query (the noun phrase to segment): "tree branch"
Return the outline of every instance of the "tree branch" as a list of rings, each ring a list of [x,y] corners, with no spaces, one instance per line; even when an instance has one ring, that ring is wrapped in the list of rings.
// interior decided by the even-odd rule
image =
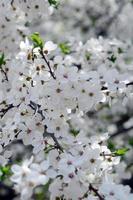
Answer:
[[[57,139],[54,134],[55,133],[50,133],[45,131],[44,133],[44,137],[51,137],[55,143],[57,149],[58,149],[62,152],[63,152],[63,148],[62,147],[59,143]]]
[[[55,143],[55,147],[61,151],[62,152],[63,152],[63,148],[62,147],[59,143],[57,139],[54,134],[55,133],[50,133],[46,132],[46,129],[44,125],[44,132],[43,136],[46,137],[51,137]],[[39,105],[38,105],[32,101],[31,100],[29,106],[36,112],[41,115],[41,116],[44,121],[45,117],[43,114],[43,111],[39,109]]]
[[[91,184],[90,183],[89,190],[94,192],[94,193],[99,199],[100,200],[105,200],[105,198],[101,195],[99,194],[98,189],[95,188],[91,185],[93,184]]]
[[[6,71],[4,71],[4,70],[1,66],[1,71],[4,75],[5,76],[5,80],[8,81],[8,77]]]
[[[43,112],[40,108],[39,109],[40,105],[38,105],[32,101],[31,100],[29,105],[35,112],[36,114],[36,112],[41,115],[43,121],[45,119],[45,115],[44,117]]]
[[[9,104],[7,108],[3,109],[0,110],[0,114],[1,112],[0,116],[1,118],[4,117],[5,114],[11,109],[15,107],[16,107],[18,106],[13,106],[13,104]]]
[[[41,48],[40,53],[42,57],[46,63],[49,69],[49,71],[51,75],[53,78],[54,79],[56,79],[55,75],[52,70],[49,62],[46,58],[43,52],[43,48],[42,50]]]
[[[132,126],[128,128],[124,128],[123,126],[123,129],[119,130],[110,136],[110,138],[113,138],[121,134],[125,134],[124,133],[129,131],[133,129],[133,126]]]

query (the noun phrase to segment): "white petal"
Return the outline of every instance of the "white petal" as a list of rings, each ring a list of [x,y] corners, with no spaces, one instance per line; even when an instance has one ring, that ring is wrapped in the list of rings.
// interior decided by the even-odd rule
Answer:
[[[45,44],[44,48],[49,51],[52,51],[56,49],[57,47],[58,46],[51,41],[47,41]]]

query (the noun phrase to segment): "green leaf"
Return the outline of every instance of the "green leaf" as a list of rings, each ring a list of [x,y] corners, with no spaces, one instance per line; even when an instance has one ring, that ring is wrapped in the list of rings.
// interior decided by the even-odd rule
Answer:
[[[31,41],[33,42],[34,48],[38,47],[43,48],[44,43],[39,33],[37,32],[33,33],[30,37]]]
[[[11,173],[11,171],[10,166],[0,166],[0,180],[5,180]]]
[[[129,151],[129,148],[124,148],[116,150],[113,154],[116,156],[121,156],[125,155],[126,152]]]
[[[6,64],[5,57],[4,53],[0,54],[0,68],[1,66]]]
[[[59,48],[60,48],[62,53],[65,54],[69,54],[71,52],[70,45],[66,42],[62,43],[59,44]]]
[[[60,3],[60,1],[58,0],[48,0],[48,1],[50,5],[51,6],[55,7],[57,9]]]
[[[115,145],[110,139],[108,142],[108,148],[112,151],[116,150],[115,149]]]
[[[92,53],[86,52],[85,56],[87,60],[90,60],[91,58],[91,54]]]
[[[26,21],[24,25],[26,26],[24,27],[30,27],[30,22],[28,21]]]
[[[79,134],[79,130],[72,129],[71,128],[70,133],[75,137]]]
[[[115,63],[115,62],[117,58],[113,55],[110,56],[112,57],[108,57],[108,61],[109,60],[114,63]]]
[[[118,49],[118,53],[121,54],[123,53],[123,49],[119,47]]]
[[[133,147],[133,137],[128,139],[130,140],[128,141],[129,145]]]

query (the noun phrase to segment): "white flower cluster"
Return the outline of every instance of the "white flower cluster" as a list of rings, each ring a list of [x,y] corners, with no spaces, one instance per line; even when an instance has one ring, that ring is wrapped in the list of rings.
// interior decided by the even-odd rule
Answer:
[[[129,149],[125,148],[117,151],[118,148],[113,147],[109,148],[108,142],[109,138],[122,132],[128,132],[132,136],[130,132],[133,128],[132,109],[132,94],[133,76],[132,65],[133,61],[132,56],[132,44],[130,40],[125,42],[117,39],[106,39],[101,36],[96,39],[95,36],[103,35],[117,36],[118,32],[111,31],[116,23],[113,17],[117,17],[120,22],[123,14],[125,16],[132,6],[132,2],[122,3],[118,1],[109,1],[85,0],[77,4],[75,0],[61,2],[62,6],[58,13],[57,7],[58,3],[56,0],[47,1],[41,0],[9,0],[6,2],[3,0],[0,3],[0,36],[1,40],[0,47],[0,168],[12,163],[10,179],[14,186],[16,193],[20,195],[20,200],[30,200],[35,199],[36,189],[41,186],[48,186],[48,195],[50,200],[132,200],[133,198],[129,186],[121,185],[121,181],[126,178],[131,178],[130,165],[125,159],[121,161],[120,157]],[[30,149],[30,160],[21,158],[22,163],[16,164],[16,160],[13,160],[14,155],[13,144],[19,142]],[[50,30],[53,41],[43,41],[38,32],[33,33],[36,28],[45,34]],[[70,34],[66,33],[67,42],[61,42],[66,28]],[[88,36],[94,36],[82,43],[86,37],[86,32]],[[125,141],[127,148],[133,141]],[[132,158],[130,150],[126,158]],[[124,140],[120,139],[120,146],[122,146]],[[87,16],[89,24],[85,24]],[[106,18],[106,12],[109,12],[107,20]],[[84,39],[81,42],[78,38]],[[65,19],[60,22],[60,18]],[[60,39],[55,44],[58,37]],[[62,23],[66,25],[65,29]],[[105,132],[109,131],[110,135]],[[121,115],[124,116],[121,120]],[[123,34],[119,36],[122,38]]]
[[[17,192],[21,192],[21,199],[29,199],[31,196],[34,188],[39,185],[42,184],[46,184],[48,180],[48,177],[44,174],[43,174],[45,170],[47,165],[46,164],[44,160],[40,165],[33,163],[32,164],[33,158],[32,156],[30,160],[25,160],[22,166],[21,167],[17,165],[13,165],[12,168],[12,172],[15,174],[11,177],[11,181],[15,183],[15,188]]]
[[[50,41],[45,43],[43,49],[39,47],[35,48],[29,43],[27,38],[25,42],[21,42],[20,47],[21,51],[17,54],[16,58],[7,62],[7,69],[5,73],[1,73],[1,85],[2,89],[1,102],[1,144],[4,148],[16,139],[21,139],[25,145],[33,145],[33,153],[36,158],[43,152],[45,156],[45,161],[38,161],[41,163],[33,163],[33,158],[29,161],[24,161],[21,167],[17,165],[12,165],[12,170],[14,174],[11,179],[15,184],[15,188],[17,192],[21,193],[21,199],[29,199],[32,195],[33,189],[40,184],[45,185],[51,178],[53,181],[49,188],[50,193],[53,200],[57,197],[62,197],[66,199],[85,199],[85,195],[96,195],[95,188],[91,187],[94,183],[98,187],[107,173],[111,173],[113,166],[119,163],[119,157],[113,157],[111,152],[104,143],[109,138],[106,136],[92,137],[88,139],[87,132],[82,131],[76,134],[72,123],[73,115],[85,117],[88,111],[97,109],[98,105],[108,103],[111,98],[117,99],[118,95],[125,93],[130,76],[126,74],[121,74],[115,69],[110,69],[100,66],[98,70],[88,70],[87,66],[82,65],[80,69],[72,63],[72,59],[70,56],[67,63],[68,56],[64,57],[52,53],[53,49],[58,52],[57,45]],[[93,48],[88,49],[88,43],[82,46],[82,50],[85,54],[88,51],[96,56],[99,53],[94,52]],[[94,47],[98,40],[94,40]],[[76,53],[79,54],[79,49]]]

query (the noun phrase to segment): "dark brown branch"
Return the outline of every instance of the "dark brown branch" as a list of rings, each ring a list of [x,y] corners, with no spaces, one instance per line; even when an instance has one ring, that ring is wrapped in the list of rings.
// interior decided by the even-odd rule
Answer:
[[[14,0],[11,0],[11,3],[10,3],[12,7],[14,7],[13,3],[14,5]]]
[[[45,131],[44,133],[44,137],[51,137],[55,143],[55,147],[61,151],[62,152],[63,152],[63,148],[62,147],[59,143],[57,139],[54,134],[55,133],[50,133]]]
[[[62,153],[63,152],[63,148],[62,147],[59,143],[57,139],[54,134],[55,133],[49,133],[46,131],[46,127],[44,125],[44,132],[43,136],[46,137],[51,137],[55,143],[55,148],[59,149]],[[43,115],[43,111],[39,109],[39,105],[38,105],[35,103],[31,101],[30,102],[29,106],[36,112],[41,115],[42,119],[45,119],[45,116]]]
[[[62,152],[63,152],[63,148],[62,147],[59,143],[57,139],[54,134],[55,133],[50,133],[50,135],[53,140],[54,141],[57,148],[58,149]]]
[[[9,106],[8,104],[8,107],[4,109],[4,108],[0,110],[0,114],[1,112],[0,116],[1,118],[11,109],[15,107],[15,106],[12,105],[14,104],[10,104]]]
[[[54,79],[56,79],[55,75],[52,70],[49,62],[46,58],[43,52],[43,48],[42,50],[41,48],[40,53],[42,57],[46,63],[49,69],[49,71],[51,75],[53,78]]]
[[[29,106],[36,112],[41,115],[43,121],[45,118],[45,117],[42,110],[38,107],[41,107],[32,101],[31,100]]]
[[[91,184],[90,183],[89,190],[94,192],[94,193],[99,199],[100,200],[105,200],[105,198],[101,195],[99,194],[98,189],[95,188],[91,185],[93,184]]]
[[[1,66],[1,71],[4,75],[5,76],[5,80],[8,81],[8,77],[7,74]]]
[[[124,128],[120,130],[119,130],[109,137],[112,138],[113,138],[120,135],[125,133],[133,129],[133,126],[132,126],[128,128]]]
[[[128,86],[133,85],[133,81],[128,83],[125,85]]]
[[[109,89],[107,88],[109,87],[103,86],[101,87],[101,91],[105,91]],[[133,82],[130,82],[124,85],[128,86],[127,87],[131,85],[133,85]]]

